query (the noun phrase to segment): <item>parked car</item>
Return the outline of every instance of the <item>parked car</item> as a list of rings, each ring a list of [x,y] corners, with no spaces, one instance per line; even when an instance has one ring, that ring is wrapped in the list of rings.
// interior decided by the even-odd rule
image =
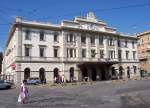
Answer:
[[[10,89],[11,88],[11,84],[8,83],[3,80],[0,80],[0,89]]]
[[[26,80],[26,84],[31,84],[36,85],[41,83],[40,79],[37,77],[32,77]]]

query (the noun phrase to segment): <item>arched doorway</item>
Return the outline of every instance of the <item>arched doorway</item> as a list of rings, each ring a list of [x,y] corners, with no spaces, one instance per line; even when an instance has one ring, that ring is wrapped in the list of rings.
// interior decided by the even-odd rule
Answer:
[[[122,79],[123,77],[123,67],[121,66],[119,66],[119,79]]]
[[[39,71],[39,76],[41,83],[45,83],[46,82],[45,73],[45,69],[44,68],[40,68]]]
[[[30,69],[29,68],[25,68],[24,73],[24,79],[26,79],[30,78]]]
[[[54,78],[58,78],[59,74],[59,72],[58,68],[55,68],[53,72],[54,72]]]
[[[127,77],[130,78],[130,67],[128,65],[127,70]]]
[[[104,68],[101,68],[101,80],[106,80],[106,72]]]
[[[81,67],[82,75],[82,79],[83,81],[87,81],[88,79],[88,72],[86,67]]]
[[[70,81],[72,82],[74,79],[74,68],[72,66],[70,69]]]
[[[96,81],[96,79],[97,73],[95,68],[93,67],[91,68],[92,72],[91,74],[92,76],[92,81]]]
[[[112,67],[111,69],[112,75],[111,79],[113,80],[118,78],[117,77],[115,67]]]

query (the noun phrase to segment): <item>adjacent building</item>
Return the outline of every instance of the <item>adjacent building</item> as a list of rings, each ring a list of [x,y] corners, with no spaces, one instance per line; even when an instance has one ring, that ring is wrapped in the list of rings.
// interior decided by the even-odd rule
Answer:
[[[61,24],[57,25],[49,23],[30,21],[23,20],[21,17],[17,17],[15,21],[10,30],[8,38],[4,55],[3,64],[3,74],[9,74],[14,75],[14,82],[19,83],[24,79],[31,77],[39,77],[41,81],[54,81],[54,78],[60,75],[64,75],[66,80],[70,81],[74,80],[81,81],[85,80],[86,77],[90,81],[94,81],[109,80],[113,79],[119,76],[119,78],[130,78],[135,76],[139,76],[138,69],[138,62],[139,64],[137,53],[137,38],[135,37],[125,35],[118,33],[116,29],[111,27],[108,27],[106,23],[100,20],[98,20],[92,12],[89,12],[86,17],[75,17],[73,21],[66,20],[62,21]]]
[[[143,71],[150,73],[150,31],[147,31],[137,34],[138,40],[138,52],[140,64],[140,68],[142,72]]]

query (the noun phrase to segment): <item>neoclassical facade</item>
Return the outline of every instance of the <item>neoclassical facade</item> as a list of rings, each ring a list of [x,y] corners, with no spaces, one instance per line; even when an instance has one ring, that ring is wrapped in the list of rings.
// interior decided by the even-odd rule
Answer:
[[[20,83],[24,79],[31,77],[39,77],[42,82],[45,78],[47,82],[52,81],[59,75],[64,75],[67,81],[74,80],[82,81],[86,78],[91,81],[110,80],[118,76],[121,78],[130,78],[139,75],[138,70],[137,44],[137,38],[135,37],[128,36],[118,33],[115,28],[108,27],[106,23],[97,19],[93,13],[89,12],[86,17],[75,17],[73,21],[67,21],[69,20],[62,21],[60,25],[56,25],[49,23],[45,23],[33,21],[27,21],[17,16],[15,23],[11,27],[6,46],[3,62],[3,74],[10,74],[14,75],[14,79],[16,83]]]

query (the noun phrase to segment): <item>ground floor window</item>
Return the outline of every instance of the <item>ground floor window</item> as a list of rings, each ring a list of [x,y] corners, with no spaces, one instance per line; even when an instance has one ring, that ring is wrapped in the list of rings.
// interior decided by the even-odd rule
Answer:
[[[25,68],[24,73],[24,79],[26,79],[30,78],[30,69],[29,68]]]
[[[40,68],[39,71],[39,76],[41,83],[46,83],[45,73],[45,69],[44,68]]]

